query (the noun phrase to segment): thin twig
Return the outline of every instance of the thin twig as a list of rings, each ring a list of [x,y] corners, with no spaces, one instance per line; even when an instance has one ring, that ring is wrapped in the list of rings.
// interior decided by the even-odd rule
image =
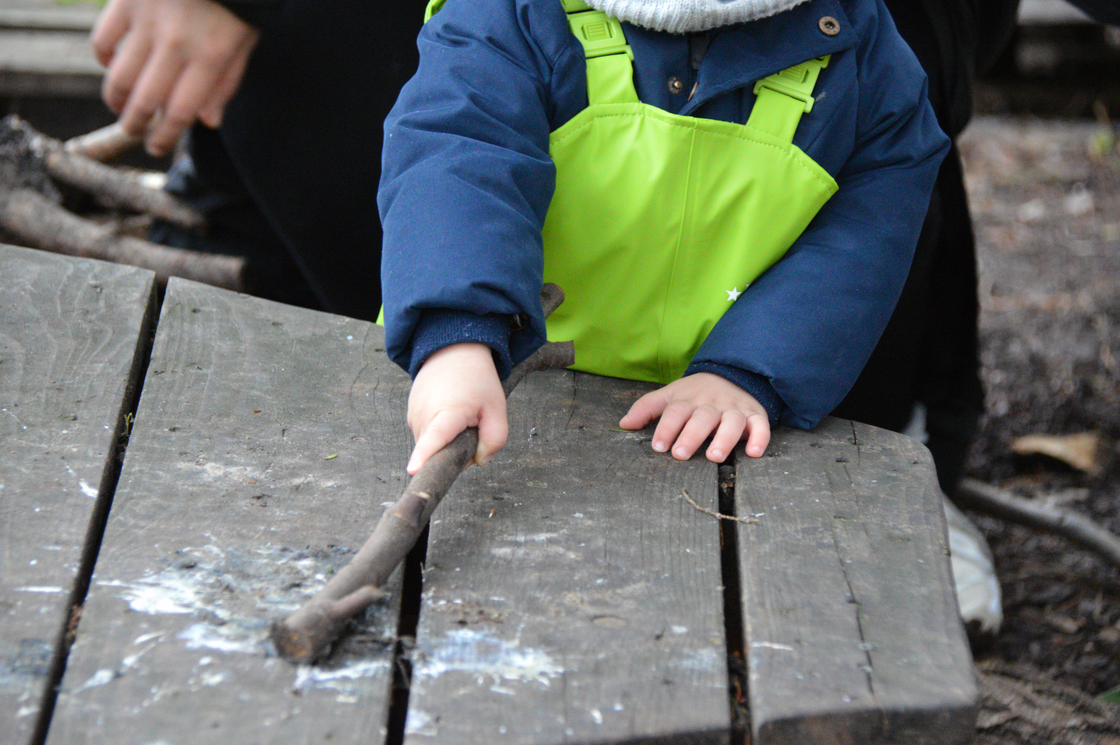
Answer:
[[[415,544],[438,504],[474,456],[478,441],[478,430],[472,427],[463,431],[450,443],[430,458],[408,483],[402,496],[384,512],[370,537],[351,561],[337,573],[327,585],[299,610],[284,620],[272,623],[270,636],[279,653],[292,662],[312,662],[326,652],[353,615],[365,609],[383,594],[380,589]],[[575,363],[572,342],[547,343],[513,369],[503,385],[507,396],[528,373],[538,370],[567,367]],[[547,317],[563,300],[563,293],[554,285],[548,284],[542,290],[542,306]]]
[[[1061,536],[1082,547],[1096,553],[1114,565],[1120,568],[1120,538],[1090,519],[1078,513],[1036,503],[1016,496],[1000,488],[972,479],[963,479],[959,485],[954,501],[962,507]]]
[[[756,518],[760,516],[740,517],[723,514],[700,505],[689,495],[685,489],[682,489],[681,496],[691,505],[697,510],[704,513],[723,520],[728,520],[746,524],[756,524],[760,521]]]

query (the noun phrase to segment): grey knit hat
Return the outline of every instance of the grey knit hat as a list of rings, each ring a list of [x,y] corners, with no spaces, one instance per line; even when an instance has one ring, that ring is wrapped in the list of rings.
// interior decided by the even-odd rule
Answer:
[[[800,4],[807,0],[585,0],[589,6],[635,25],[659,31],[674,33],[686,33],[704,31],[738,23],[760,19],[780,13]]]

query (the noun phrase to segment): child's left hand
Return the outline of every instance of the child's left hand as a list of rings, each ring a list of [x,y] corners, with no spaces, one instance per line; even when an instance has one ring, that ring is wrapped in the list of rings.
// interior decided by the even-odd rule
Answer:
[[[641,397],[621,420],[619,427],[629,430],[639,430],[656,418],[661,417],[653,436],[652,448],[659,453],[669,451],[672,443],[672,456],[679,460],[688,460],[711,434],[715,434],[705,454],[712,462],[722,463],[741,439],[747,438],[745,453],[751,457],[762,457],[770,438],[770,424],[765,408],[752,396],[728,380],[710,373],[697,373],[683,378]]]

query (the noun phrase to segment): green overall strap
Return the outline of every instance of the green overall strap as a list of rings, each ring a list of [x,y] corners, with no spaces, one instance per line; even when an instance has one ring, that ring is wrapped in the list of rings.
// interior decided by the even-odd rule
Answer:
[[[561,0],[568,17],[570,28],[584,48],[587,65],[587,80],[589,104],[613,103],[637,103],[638,99],[633,82],[633,53],[625,38],[620,21],[601,11],[592,9],[581,0]]]
[[[446,0],[429,0],[426,6],[424,17],[424,22],[427,23],[443,6]]]
[[[814,105],[813,91],[821,70],[828,65],[829,59],[827,55],[821,58],[811,59],[762,79],[755,84],[754,93],[758,96],[746,125],[773,135],[783,142],[791,142],[802,115],[810,111]]]

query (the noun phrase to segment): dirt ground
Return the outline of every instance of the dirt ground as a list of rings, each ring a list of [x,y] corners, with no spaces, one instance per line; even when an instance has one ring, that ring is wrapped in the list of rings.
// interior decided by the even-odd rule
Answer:
[[[1120,156],[1116,128],[1106,122],[980,117],[971,124],[961,141],[979,251],[980,273],[982,373],[987,395],[986,414],[968,464],[969,476],[1087,515],[1120,535],[1120,271]],[[990,540],[1003,593],[1005,620],[1000,634],[976,655],[980,669],[1042,684],[1045,680],[1094,697],[1120,685],[1120,569],[1060,538],[983,516],[971,515]],[[1098,447],[1088,449],[1093,461],[1075,467],[1056,457],[1012,452],[1015,439],[1030,435],[1066,435],[1095,433]],[[1109,726],[1086,739],[1062,742],[1120,743],[1120,731]]]

